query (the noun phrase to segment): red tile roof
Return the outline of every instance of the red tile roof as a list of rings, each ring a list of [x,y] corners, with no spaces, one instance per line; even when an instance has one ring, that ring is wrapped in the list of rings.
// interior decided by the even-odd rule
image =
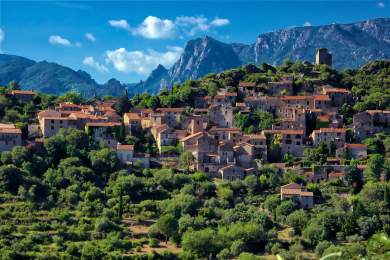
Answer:
[[[134,151],[134,145],[127,145],[121,144],[117,144],[117,150],[122,151]]]
[[[288,184],[287,184],[283,186],[280,187],[283,189],[300,189],[303,187],[299,184],[295,183],[290,183]]]
[[[285,100],[308,100],[313,99],[313,96],[284,96],[280,99]]]
[[[314,130],[314,132],[322,132],[320,133],[325,132],[327,132],[332,133],[330,132],[339,133],[345,133],[346,131],[346,129],[344,128],[321,128],[318,130]]]
[[[242,131],[238,128],[225,128],[213,127],[208,131],[211,132],[218,131],[233,132],[240,132]]]
[[[202,132],[198,132],[196,133],[185,137],[180,140],[181,142],[185,142],[186,141],[194,138],[197,139],[203,136],[205,134]]]
[[[15,125],[11,124],[4,124],[0,123],[0,133],[12,133],[21,134],[21,129],[15,127]]]
[[[352,93],[348,90],[343,88],[339,88],[325,87],[324,89],[325,93],[347,93],[345,94]]]
[[[122,124],[118,122],[90,122],[86,124],[87,126],[100,127],[106,127],[119,126]]]
[[[158,108],[157,107],[156,112],[162,112],[160,113],[167,112],[181,113],[185,111],[185,108]]]
[[[243,88],[248,87],[256,87],[257,83],[255,82],[239,82],[239,87],[245,87]]]
[[[11,93],[13,95],[19,94],[20,95],[35,95],[35,92],[27,90],[12,90]]]
[[[302,135],[304,134],[304,130],[300,129],[295,129],[297,130],[291,129],[287,129],[285,130],[263,130],[264,135],[265,134],[269,133],[267,134],[279,134],[277,133],[284,134],[298,134]]]
[[[350,148],[367,148],[367,145],[363,144],[352,144],[349,143],[345,144],[345,147]]]
[[[313,97],[315,98],[314,99],[318,101],[330,101],[330,99],[328,95],[317,95]]]
[[[21,134],[21,129],[15,128],[0,128],[0,133],[4,133],[15,134]]]
[[[125,112],[124,117],[126,117],[130,120],[141,120],[141,118],[139,114],[135,113],[126,113]]]

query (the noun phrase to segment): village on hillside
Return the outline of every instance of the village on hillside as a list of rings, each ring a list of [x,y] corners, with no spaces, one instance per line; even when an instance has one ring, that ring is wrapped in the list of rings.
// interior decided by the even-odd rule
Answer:
[[[292,169],[300,174],[307,183],[320,183],[325,180],[344,180],[345,159],[367,159],[367,145],[361,143],[362,140],[380,132],[390,131],[390,111],[376,110],[368,110],[354,114],[352,122],[346,123],[339,111],[343,104],[353,104],[354,100],[350,90],[325,84],[317,88],[309,95],[296,95],[292,78],[284,78],[278,81],[267,83],[266,87],[255,82],[239,82],[235,92],[228,91],[228,87],[221,89],[213,96],[193,96],[194,107],[168,107],[135,109],[120,116],[114,108],[116,100],[96,101],[87,104],[61,103],[36,113],[36,124],[28,125],[28,134],[23,134],[20,129],[11,124],[1,124],[0,152],[12,150],[16,145],[36,146],[43,145],[44,140],[55,135],[62,129],[74,128],[86,131],[96,142],[116,150],[119,160],[129,166],[136,164],[146,168],[153,167],[165,167],[176,168],[179,164],[180,154],[187,153],[186,164],[187,170],[204,172],[207,176],[228,181],[243,179],[249,175],[256,175],[261,167],[269,163],[283,171]],[[254,111],[262,111],[270,114],[275,118],[267,128],[254,133],[246,133],[238,124],[237,115],[246,116]],[[120,134],[134,135],[145,131],[152,135],[159,152],[153,154],[137,151],[134,145],[120,142]],[[292,198],[298,200],[302,208],[312,208],[314,204],[313,194],[300,184],[291,183],[281,187],[281,199]],[[315,167],[306,166],[300,161],[306,148],[317,147],[326,144],[331,152],[324,163]],[[32,91],[14,90],[7,95],[22,102],[30,102],[36,93]],[[326,49],[317,49],[316,63],[331,65],[332,57]],[[357,168],[362,172],[366,166],[360,163]]]

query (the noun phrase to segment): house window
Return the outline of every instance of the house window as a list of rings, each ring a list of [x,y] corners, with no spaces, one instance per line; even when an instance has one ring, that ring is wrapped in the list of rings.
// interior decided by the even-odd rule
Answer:
[[[54,123],[54,120],[51,120],[51,123]]]
[[[51,130],[54,130],[54,126],[51,126]]]

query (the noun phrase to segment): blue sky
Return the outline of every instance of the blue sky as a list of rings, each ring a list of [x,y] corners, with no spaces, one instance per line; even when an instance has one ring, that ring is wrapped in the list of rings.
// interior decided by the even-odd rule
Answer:
[[[168,67],[176,61],[188,40],[208,35],[225,42],[236,42],[253,43],[258,34],[284,28],[295,26],[314,26],[335,23],[346,23],[381,17],[390,17],[390,0],[373,1],[288,1],[215,1],[146,1],[142,2],[134,1],[81,1],[56,2],[50,1],[0,1],[0,44],[2,53],[19,55],[39,61],[44,60],[87,71],[99,82],[104,82],[113,77],[125,82],[136,82],[147,77],[151,70],[160,63]]]

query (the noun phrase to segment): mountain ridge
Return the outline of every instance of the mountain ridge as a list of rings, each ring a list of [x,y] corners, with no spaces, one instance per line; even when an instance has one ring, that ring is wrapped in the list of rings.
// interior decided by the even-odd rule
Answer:
[[[107,95],[118,96],[126,92],[126,86],[114,79],[112,79],[103,84],[99,84],[86,72],[82,70],[78,70],[76,71],[72,69],[53,62],[49,62],[45,60],[38,62],[21,56],[6,54],[0,54],[0,84],[5,85],[14,80],[18,82],[22,89],[33,89],[45,93],[60,95],[72,91],[78,92],[85,97],[102,96]]]
[[[282,63],[287,58],[293,61],[300,60],[314,62],[316,49],[320,47],[328,48],[333,54],[334,68],[338,69],[351,68],[357,68],[371,60],[390,58],[390,18],[379,18],[344,24],[336,24],[288,28],[260,34],[256,38],[253,44],[235,43],[224,43],[208,36],[192,40],[187,43],[180,58],[169,70],[170,82],[167,86],[171,86],[175,83],[190,79],[195,79],[210,73],[220,72],[224,70],[251,63],[258,65],[265,63],[276,65]],[[149,86],[147,88],[158,90],[157,87]],[[210,53],[211,49],[214,53],[211,59]],[[157,84],[161,86],[161,82]]]
[[[250,63],[258,65],[265,63],[276,65],[282,63],[287,58],[293,61],[297,60],[314,62],[316,49],[320,47],[328,48],[333,55],[333,67],[337,69],[352,68],[358,68],[369,61],[390,58],[390,18],[378,18],[352,23],[288,28],[260,34],[256,38],[254,42],[249,44],[241,43],[225,43],[209,36],[188,41],[180,58],[169,68],[159,65],[154,69],[146,80],[138,83],[129,83],[125,84],[113,79],[99,85],[86,71],[72,69],[53,62],[43,61],[37,62],[33,60],[19,56],[6,54],[0,54],[0,84],[7,84],[14,79],[25,89],[33,89],[47,93],[59,95],[71,91],[76,91],[87,97],[107,95],[118,96],[128,91],[129,95],[145,92],[156,93],[163,87],[170,87],[174,84],[190,79],[196,79],[211,73],[216,73]]]

